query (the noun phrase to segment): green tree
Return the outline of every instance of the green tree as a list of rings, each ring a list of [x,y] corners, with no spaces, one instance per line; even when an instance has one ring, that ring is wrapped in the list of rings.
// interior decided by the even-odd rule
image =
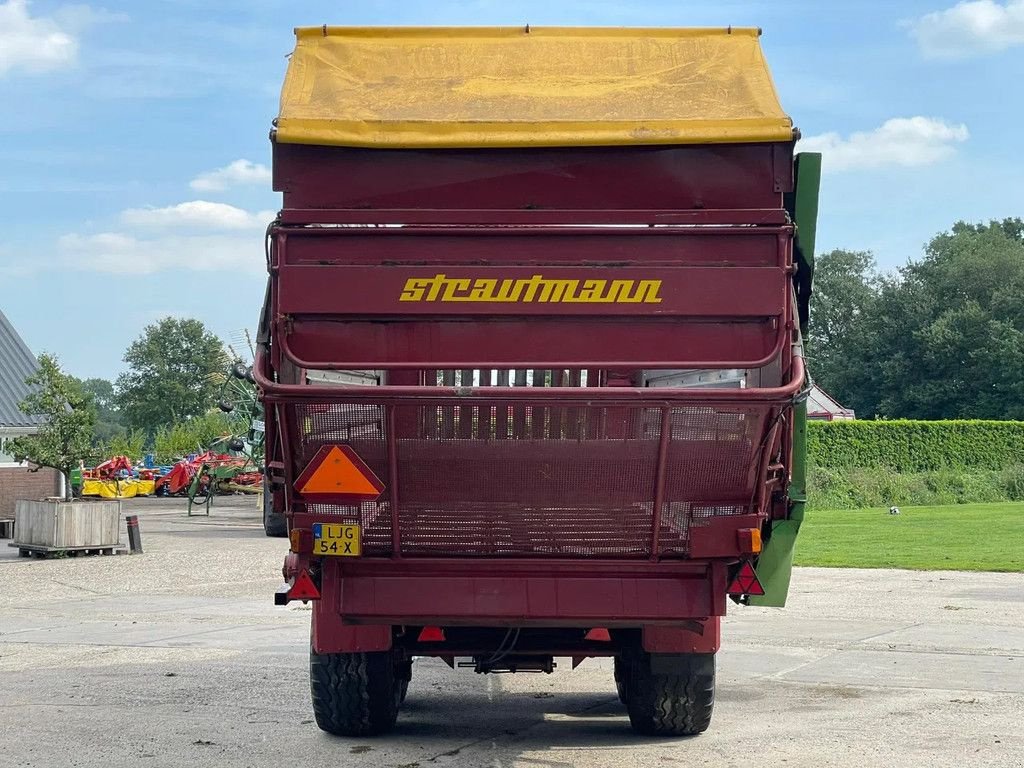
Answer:
[[[955,418],[1024,419],[1024,261],[1024,223],[1017,218],[980,225],[960,222],[931,240],[922,259],[908,263],[892,275],[866,282],[875,293],[856,313],[847,303],[835,291],[820,293],[816,282],[815,302],[835,301],[840,315],[849,314],[849,322],[843,334],[829,336],[829,323],[823,319],[824,330],[813,329],[810,342],[812,373],[843,403],[856,409],[861,417],[938,419]],[[827,342],[832,344],[822,365],[816,365],[815,350]],[[847,281],[841,293],[859,291],[855,281]]]
[[[810,310],[810,319],[805,349],[811,375],[822,387],[844,402],[857,397],[861,388],[862,371],[851,365],[851,348],[858,346],[862,340],[858,337],[865,332],[865,321],[874,311],[882,282],[873,256],[870,252],[839,249],[817,256]]]
[[[115,396],[114,385],[108,380],[100,378],[92,378],[81,381],[81,387],[96,412],[96,422],[94,430],[94,445],[99,446],[107,446],[116,440],[125,440],[127,436],[122,414]]]
[[[874,323],[876,334],[893,339],[893,354],[882,360],[883,384],[877,411],[883,415],[930,419],[950,418],[1024,419],[1024,252],[1024,222],[1017,218],[980,225],[958,222],[950,232],[938,234],[927,246],[924,258],[901,269],[898,277],[883,289]]]
[[[19,405],[23,413],[45,417],[45,422],[36,435],[24,436],[8,441],[5,450],[19,460],[27,460],[38,467],[49,467],[63,474],[66,499],[71,500],[70,470],[81,460],[86,462],[94,457],[92,440],[95,415],[78,381],[62,371],[55,357],[43,353],[38,359],[39,370],[25,380],[32,390]]]
[[[117,379],[116,397],[128,428],[144,430],[151,437],[162,427],[204,414],[212,407],[218,388],[216,376],[226,365],[227,355],[223,343],[198,320],[167,317],[145,328],[141,336],[129,346],[123,359],[130,368]]]

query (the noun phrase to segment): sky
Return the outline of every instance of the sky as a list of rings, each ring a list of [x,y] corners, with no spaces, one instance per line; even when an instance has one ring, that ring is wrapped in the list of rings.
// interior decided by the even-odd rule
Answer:
[[[320,25],[755,26],[763,28],[762,44],[783,106],[804,135],[799,148],[825,153],[818,239],[819,252],[837,247],[871,251],[888,270],[920,256],[925,242],[960,219],[975,221],[1024,215],[1024,168],[1019,127],[1024,117],[1024,0],[921,0],[837,2],[830,0],[704,0],[421,1],[297,2],[285,0],[91,0],[87,3],[0,0],[0,306],[34,352],[55,352],[69,373],[114,379],[123,369],[123,351],[147,324],[167,315],[198,317],[226,341],[256,324],[265,285],[262,233],[281,201],[270,185],[268,136],[296,26]]]

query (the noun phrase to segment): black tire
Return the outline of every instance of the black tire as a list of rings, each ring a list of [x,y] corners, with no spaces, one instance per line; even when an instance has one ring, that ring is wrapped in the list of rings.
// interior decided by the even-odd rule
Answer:
[[[391,730],[397,719],[401,695],[401,685],[393,655],[389,652],[319,654],[310,649],[310,687],[315,720],[320,729],[338,736],[363,737],[381,734]]]
[[[627,666],[622,657],[615,657],[614,662],[614,679],[619,700],[625,707],[627,704],[627,683],[626,679],[627,673]]]
[[[265,534],[269,537],[285,537],[288,535],[287,524],[287,519],[285,514],[273,511],[273,497],[268,483],[264,479],[263,488],[263,525],[265,530]]]
[[[412,659],[402,662],[398,666],[396,672],[399,678],[399,693],[400,691],[399,704],[404,703],[407,696],[409,686],[411,681],[412,673]]]
[[[225,400],[218,401],[218,408],[224,413],[231,413],[235,408],[234,404],[230,402]]]
[[[249,368],[243,362],[239,362],[232,365],[231,373],[234,377],[240,380],[245,380],[249,372]]]
[[[714,654],[651,655],[643,652],[626,654],[623,659],[626,706],[633,730],[645,735],[668,736],[689,736],[701,733],[709,727],[713,713],[715,682],[715,665]]]

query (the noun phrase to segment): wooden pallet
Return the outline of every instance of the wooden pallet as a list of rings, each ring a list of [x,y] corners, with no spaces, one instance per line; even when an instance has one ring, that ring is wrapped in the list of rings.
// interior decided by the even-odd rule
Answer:
[[[11,543],[7,546],[18,548],[20,557],[33,557],[43,559],[53,558],[76,557],[87,555],[108,555],[125,554],[128,550],[121,549],[120,545],[108,547],[52,547],[41,545]]]

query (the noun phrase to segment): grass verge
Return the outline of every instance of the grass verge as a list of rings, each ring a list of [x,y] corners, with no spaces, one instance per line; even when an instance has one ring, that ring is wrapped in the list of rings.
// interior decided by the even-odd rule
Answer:
[[[1017,572],[1024,571],[1024,502],[901,507],[901,515],[890,515],[887,508],[810,510],[799,534],[794,561],[796,565],[811,566]]]

